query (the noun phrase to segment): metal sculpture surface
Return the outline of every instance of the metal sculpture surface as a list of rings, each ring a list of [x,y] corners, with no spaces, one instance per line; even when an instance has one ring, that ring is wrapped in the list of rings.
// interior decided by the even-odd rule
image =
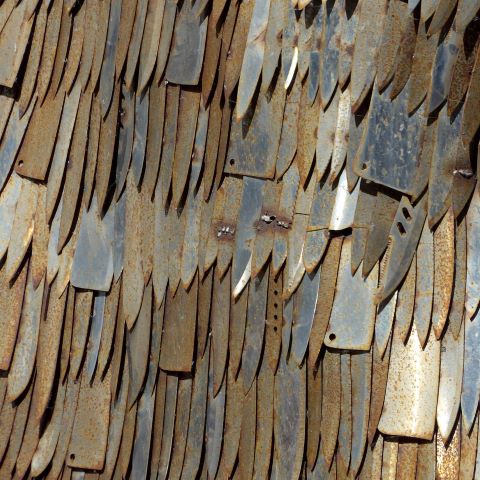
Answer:
[[[2,0],[0,14],[0,479],[208,479],[480,479],[479,427],[480,365],[480,193],[476,185],[480,116],[480,0]]]

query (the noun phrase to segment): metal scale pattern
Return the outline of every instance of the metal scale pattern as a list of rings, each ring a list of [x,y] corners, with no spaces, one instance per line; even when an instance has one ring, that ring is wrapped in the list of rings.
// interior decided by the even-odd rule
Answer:
[[[477,412],[480,394],[480,193],[476,185],[480,114],[480,0],[2,0],[0,14],[0,478],[85,479],[376,479],[480,479]]]

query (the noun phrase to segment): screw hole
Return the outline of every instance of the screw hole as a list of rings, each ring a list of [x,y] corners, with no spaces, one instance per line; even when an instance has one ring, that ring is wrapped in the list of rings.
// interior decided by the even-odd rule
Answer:
[[[18,163],[19,168],[20,167],[23,167],[24,163],[23,159],[22,161],[21,159]]]
[[[412,218],[407,208],[403,206],[402,211],[404,217],[407,221],[411,221]]]
[[[363,163],[362,166],[362,170],[367,170],[368,166],[366,163]]]
[[[399,232],[402,237],[406,235],[406,231],[402,223],[401,222],[397,222],[397,227]]]
[[[334,341],[336,339],[336,335],[334,333],[330,333],[332,334],[329,334],[329,339],[330,341]]]
[[[275,313],[274,318],[275,321],[276,319],[277,321],[278,317]]]
[[[274,329],[274,332],[277,332],[278,329],[275,325],[273,329]]]
[[[70,459],[73,460],[75,460],[75,454],[73,453],[70,454]]]
[[[235,164],[235,160],[234,159],[230,159],[229,163],[233,166]]]
[[[276,303],[274,303],[274,308],[278,308],[278,304]]]
[[[274,290],[274,295],[278,295],[278,290]]]

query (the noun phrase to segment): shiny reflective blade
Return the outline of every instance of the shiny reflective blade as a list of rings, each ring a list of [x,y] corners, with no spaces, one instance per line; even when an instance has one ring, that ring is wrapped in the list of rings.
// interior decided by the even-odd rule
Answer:
[[[344,169],[338,181],[337,192],[331,216],[329,230],[343,230],[352,226],[358,197],[359,187],[359,182],[351,194],[349,193],[346,173]]]
[[[341,408],[339,400],[341,396],[340,356],[326,349],[322,364],[322,377],[323,385],[321,435],[321,442],[320,447],[327,469],[331,466],[339,429]]]
[[[354,162],[354,170],[357,175],[408,194],[412,194],[418,170],[417,158],[420,152],[421,140],[421,127],[423,123],[423,107],[419,109],[409,116],[407,108],[408,88],[404,89],[394,101],[390,100],[390,86],[383,93],[379,93],[377,88],[374,88],[368,116],[366,129],[359,147],[359,152]],[[406,132],[399,137],[398,131]]]
[[[235,234],[235,246],[232,270],[232,287],[234,299],[238,297],[250,278],[250,274],[248,270],[248,266],[251,261],[252,249],[252,245],[256,235],[255,222],[260,216],[262,201],[264,182],[263,180],[249,177],[244,177],[244,184],[242,200],[238,220],[239,227]]]

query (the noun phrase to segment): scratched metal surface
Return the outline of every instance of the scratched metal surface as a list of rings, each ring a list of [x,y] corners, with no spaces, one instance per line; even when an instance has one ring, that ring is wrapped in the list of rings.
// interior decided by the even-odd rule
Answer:
[[[479,408],[480,394],[480,194],[477,184],[480,106],[480,0],[4,0],[0,2],[0,479],[279,479],[419,479],[466,480],[480,477]]]

